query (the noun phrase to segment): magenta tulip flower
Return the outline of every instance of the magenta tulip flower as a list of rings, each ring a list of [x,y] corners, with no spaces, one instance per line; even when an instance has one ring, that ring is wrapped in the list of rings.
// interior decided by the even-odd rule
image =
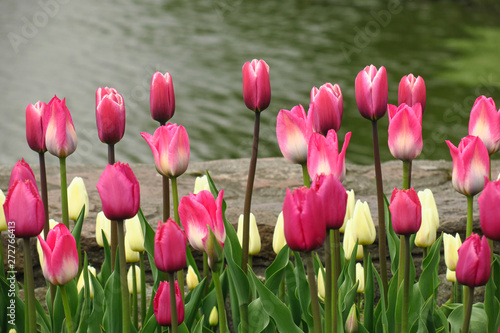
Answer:
[[[47,107],[46,103],[39,101],[34,105],[30,103],[26,109],[26,136],[29,147],[33,150],[37,152],[44,152],[47,150],[45,141],[44,120],[45,115]]]
[[[153,153],[156,168],[159,173],[170,178],[182,175],[186,170],[188,166],[190,154],[189,141],[188,135],[185,129],[182,125],[178,125],[169,123],[167,125],[161,126],[155,131],[153,135],[143,132],[141,135],[149,145]]]
[[[65,99],[61,100],[55,96],[54,96],[47,106],[46,113],[44,120],[45,140],[47,149],[50,153],[60,158],[69,156],[76,150],[77,144],[77,138],[71,115],[65,104]]]
[[[484,143],[490,155],[500,149],[500,110],[496,110],[495,103],[492,98],[486,98],[484,95],[477,98],[471,110],[469,124],[469,135],[479,136]]]
[[[224,245],[226,234],[222,214],[223,190],[221,190],[215,200],[210,191],[203,190],[195,194],[190,193],[188,196],[182,198],[179,205],[179,215],[187,237],[191,245],[196,249],[207,252],[207,243],[209,236],[209,227],[222,248]]]
[[[422,104],[421,105],[422,111],[423,114],[425,108],[426,100],[426,88],[424,80],[419,75],[416,79],[413,74],[409,74],[404,76],[401,80],[399,84],[398,95],[398,106],[404,103],[411,107],[418,103]]]
[[[14,235],[19,238],[24,238],[37,236],[43,229],[45,222],[45,213],[43,203],[36,187],[30,180],[23,181],[19,180],[10,187],[3,205],[6,222],[14,222],[15,226],[13,230]]]
[[[484,235],[481,239],[477,234],[472,233],[464,242],[458,250],[458,259],[456,269],[456,280],[461,284],[471,287],[475,287],[484,285],[488,282],[491,272],[491,250],[486,237]]]
[[[104,143],[109,144],[115,144],[121,140],[124,134],[125,128],[125,107],[123,97],[113,88],[104,87],[106,88],[99,87],[96,92],[96,119],[99,139]]]
[[[344,180],[346,172],[345,161],[345,155],[351,136],[351,132],[348,132],[345,136],[344,143],[339,154],[338,145],[338,139],[337,134],[334,130],[330,130],[326,137],[318,133],[313,133],[308,144],[308,150],[307,167],[310,177],[314,180],[319,174],[334,174],[341,182]]]
[[[422,135],[422,109],[420,103],[418,103],[411,107],[406,104],[402,104],[398,107],[391,105],[388,106],[389,121],[388,134],[388,143],[391,154],[396,158],[405,161],[410,161],[416,158],[420,155],[423,146]]]
[[[288,189],[285,198],[283,206],[284,232],[286,241],[288,245],[292,250],[306,252],[318,249],[322,246],[326,237],[326,223],[323,210],[323,203],[320,197],[314,188],[301,187],[293,190],[293,192]]]
[[[38,238],[44,255],[42,268],[44,277],[51,283],[55,285],[63,285],[74,279],[78,275],[79,259],[76,242],[74,237],[63,223],[59,223],[54,228],[49,231],[46,242],[39,234]]]
[[[138,213],[140,202],[140,189],[138,181],[129,165],[125,163],[118,162],[112,165],[107,165],[97,184],[97,189],[101,198],[104,215],[110,220],[123,220],[132,218]]]
[[[269,67],[265,61],[253,59],[251,62],[246,62],[243,66],[242,70],[243,74],[243,96],[245,104],[249,109],[256,112],[260,112],[264,110],[269,106],[271,98],[271,89],[269,75]]]
[[[161,271],[170,273],[182,270],[186,265],[186,236],[180,227],[170,218],[163,225],[160,220],[158,223],[158,227],[155,234],[155,242],[154,259],[156,267]]]
[[[479,137],[470,135],[463,138],[457,148],[450,141],[445,140],[449,147],[453,162],[452,182],[454,187],[458,192],[468,196],[473,196],[483,190],[485,182],[485,177],[489,177],[489,155],[486,147]]]
[[[169,282],[161,281],[155,295],[153,302],[154,315],[159,325],[164,326],[168,326],[172,324],[171,316],[170,293],[170,286]],[[177,321],[179,325],[183,322],[185,313],[184,307],[180,292],[179,286],[177,281],[175,281],[175,293],[177,316]]]
[[[301,104],[293,107],[290,111],[282,109],[277,116],[277,124],[276,131],[279,147],[284,157],[292,163],[301,164],[305,164],[307,161],[308,143],[312,133],[312,128],[309,122],[304,109]]]
[[[384,66],[382,66],[377,70],[375,66],[371,65],[366,67],[358,73],[355,82],[355,91],[357,106],[359,111],[364,118],[372,120],[376,120],[384,116],[387,110],[388,94],[387,74]]]
[[[164,74],[157,72],[152,77],[150,95],[150,105],[151,115],[153,119],[159,122],[162,126],[170,119],[173,117],[175,110],[175,99],[173,83],[171,76],[168,72]]]
[[[340,229],[343,225],[346,212],[347,202],[348,196],[346,190],[338,178],[332,174],[328,175],[320,174],[313,182],[311,186],[318,194],[322,201],[323,205],[323,211],[327,229]]]
[[[400,235],[409,235],[415,233],[420,229],[421,223],[421,204],[417,194],[413,188],[406,190],[399,190],[395,187],[391,197],[391,201],[389,207],[391,214],[392,225],[395,232]]]
[[[37,185],[34,173],[33,172],[28,163],[25,162],[24,158],[17,162],[11,172],[11,174],[9,184],[9,189],[18,181],[22,181],[29,180],[34,185],[38,192],[38,190]]]
[[[311,118],[314,131],[326,135],[330,129],[338,131],[340,127],[343,114],[343,97],[339,84],[332,85],[331,83],[326,83],[319,88],[313,87],[311,91],[311,102],[309,112]]]
[[[492,181],[485,180],[486,184],[484,189],[478,199],[480,223],[483,234],[490,239],[500,241],[500,180]]]

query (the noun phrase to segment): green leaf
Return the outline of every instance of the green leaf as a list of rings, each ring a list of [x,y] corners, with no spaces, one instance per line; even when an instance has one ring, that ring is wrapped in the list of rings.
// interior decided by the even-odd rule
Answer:
[[[203,315],[198,322],[194,328],[193,327],[192,333],[202,333],[203,331],[203,324],[205,316]]]
[[[492,269],[492,273],[490,278],[487,284],[486,284],[484,305],[486,314],[488,319],[488,332],[495,332],[500,324],[500,304],[499,300],[495,296],[498,288],[495,284],[495,266],[498,265],[498,260],[493,256],[493,261],[491,265]]]
[[[243,271],[240,266],[234,260],[234,246],[233,242],[239,243],[237,239],[230,239],[233,237],[226,237],[226,243],[224,247],[224,253],[226,260],[228,264],[228,268],[234,283],[234,287],[236,291],[237,295],[238,301],[239,306],[246,304],[248,304],[250,295],[250,286],[247,275]],[[234,230],[234,228],[230,225],[226,227],[226,231],[228,228]]]
[[[230,273],[230,271],[226,271],[228,272],[229,288],[230,289],[229,294],[231,310],[231,315],[233,323],[237,323],[240,322],[240,312],[238,298],[236,289],[235,284],[235,282]]]
[[[160,325],[158,324],[155,316],[151,316],[147,322],[146,323],[141,331],[141,333],[155,333],[158,328],[160,328]]]
[[[295,277],[297,285],[297,293],[299,301],[300,306],[302,311],[302,318],[308,325],[309,329],[313,329],[313,321],[311,305],[311,297],[317,297],[317,295],[310,295],[309,286],[306,276],[306,274],[303,263],[300,256],[300,252],[294,251],[295,265]]]
[[[39,301],[35,298],[36,302],[36,304],[37,324],[40,325],[42,333],[47,333],[51,332],[50,327],[51,327],[50,320],[49,316],[46,313]]]
[[[144,213],[143,215],[142,209],[139,209],[138,215],[143,233],[144,237],[144,246],[148,255],[148,257],[153,277],[154,281],[157,281],[158,279],[159,272],[154,263],[154,243],[155,233],[154,231],[145,218]]]
[[[433,314],[436,304],[434,297],[430,296],[424,304],[421,309],[418,321],[414,324],[418,327],[417,333],[427,333],[434,332],[437,330],[434,326]]]
[[[386,196],[384,194],[384,208],[385,216],[386,232],[389,251],[390,256],[391,260],[391,271],[394,276],[397,270],[398,270],[399,262],[400,243],[399,238],[393,229],[391,219],[391,214],[389,208],[389,202]]]
[[[78,329],[77,332],[88,332],[88,320],[87,320],[90,315],[91,310],[90,303],[90,283],[88,275],[89,274],[88,269],[88,263],[87,254],[85,251],[84,256],[84,260],[82,272],[84,281],[83,296],[83,301],[82,310],[77,312],[80,316],[80,321],[77,316],[74,321],[75,323],[79,321]]]
[[[482,304],[473,304],[470,322],[469,332],[487,332],[487,317],[483,307],[482,309]],[[449,315],[448,320],[451,326],[451,333],[460,333],[462,329],[463,325],[463,306],[459,306]]]
[[[369,253],[368,257],[366,270],[365,293],[364,319],[364,324],[365,328],[369,331],[373,331],[374,324],[374,289],[373,268],[371,256]]]
[[[428,252],[427,256],[423,262],[423,268],[422,273],[420,277],[419,284],[420,293],[422,294],[423,299],[428,300],[433,294],[436,295],[440,280],[438,276],[438,272],[440,260],[440,248],[442,241],[442,234],[433,244]]]
[[[266,269],[265,274],[265,284],[267,288],[271,290],[274,294],[278,294],[279,286],[284,277],[285,273],[285,269],[289,262],[290,252],[289,248],[286,244],[280,251],[280,252],[276,257],[272,264]]]
[[[270,320],[269,315],[264,311],[264,307],[262,303],[261,298],[258,298],[251,302],[248,308],[249,328],[249,332],[259,333],[263,331],[268,325]]]
[[[295,277],[294,272],[294,268],[293,263],[289,262],[285,270],[285,279],[286,287],[288,291],[287,296],[287,303],[293,318],[295,324],[300,326],[301,320],[301,311],[298,298],[297,299],[297,294],[296,290],[297,290]]]
[[[74,237],[76,241],[76,244],[79,245],[80,243],[80,237],[84,219],[85,207],[85,205],[84,205],[81,210],[79,215],[71,232],[71,233]]]
[[[92,312],[88,320],[88,332],[100,332],[101,325],[99,325],[103,322],[104,310],[104,291],[101,285],[96,277],[90,274],[90,281],[94,289],[94,295]]]
[[[190,297],[188,301],[185,306],[185,317],[184,321],[187,326],[191,327],[193,323],[201,303],[205,286],[207,282],[206,278],[199,283],[197,287],[190,292]]]
[[[110,275],[111,275],[111,253],[109,244],[103,230],[101,230],[102,237],[103,243],[104,255],[104,259],[103,264],[102,264],[100,273],[98,274],[101,285],[105,285],[108,280]]]
[[[377,321],[376,330],[374,331],[379,332],[387,332],[389,327],[388,322],[387,314],[385,304],[385,300],[384,295],[385,294],[381,293],[381,298],[380,298],[378,306],[380,306],[381,310],[380,311],[380,317]],[[372,264],[372,271],[376,278],[379,288],[381,291],[383,287],[382,282],[380,276],[377,271]],[[396,283],[397,285],[397,280]],[[365,291],[366,293],[366,288]]]
[[[122,319],[121,291],[119,269],[115,269],[113,273],[112,273],[105,286],[104,291],[104,300],[105,308],[102,325],[104,329],[108,332],[121,332],[123,320]]]

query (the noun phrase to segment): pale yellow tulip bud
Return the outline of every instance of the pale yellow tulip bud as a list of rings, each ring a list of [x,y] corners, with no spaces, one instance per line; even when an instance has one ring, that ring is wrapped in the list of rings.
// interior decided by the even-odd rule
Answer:
[[[357,290],[357,293],[364,293],[365,291],[365,284],[364,273],[364,269],[361,263],[357,263],[356,266],[356,282],[360,281],[359,282]]]
[[[415,244],[419,247],[426,248],[430,247],[436,239],[436,228],[434,222],[432,221],[432,217],[433,213],[431,209],[422,210],[422,220],[420,228],[416,234],[415,240]]]
[[[446,275],[446,279],[450,282],[451,282],[455,283],[456,281],[456,273],[455,271],[451,271],[451,270],[447,268]]]
[[[193,194],[196,194],[203,190],[207,190],[210,191],[210,188],[207,176],[206,175],[202,175],[204,176],[197,177],[195,181],[194,190]]]
[[[0,190],[0,232],[8,230],[8,226],[7,225],[5,216],[4,211],[3,205],[5,202],[6,198],[2,190]]]
[[[82,288],[84,288],[85,285],[84,276],[83,274],[84,272],[83,269],[78,280],[77,287],[78,292],[80,292]],[[93,285],[91,280],[90,275],[88,275],[90,284],[89,293],[90,291],[90,296],[93,300],[94,296],[94,292]],[[96,276],[96,270],[93,266],[89,265],[88,266],[88,274],[92,274],[95,278]]]
[[[369,206],[367,202],[362,202],[358,200],[355,205],[352,221],[353,221],[353,229],[359,245],[368,245],[373,244],[376,238],[376,233],[375,228]]]
[[[88,195],[83,179],[80,177],[75,177],[71,182],[68,188],[67,197],[68,195],[68,210],[69,218],[75,221],[77,220],[84,205],[85,205],[84,219],[88,216],[89,210],[89,199]]]
[[[9,333],[17,333],[16,329],[11,329],[10,328]]]
[[[436,231],[439,227],[439,216],[437,206],[432,192],[430,189],[426,189],[423,191],[419,191],[418,196],[421,203],[422,211],[422,224],[426,222],[434,224]],[[429,212],[425,214],[423,212],[429,210]]]
[[[318,291],[318,295],[321,300],[324,300],[325,298],[326,293],[325,292],[325,281],[323,273],[323,269],[320,268],[318,272],[318,278],[317,283]]]
[[[218,311],[216,306],[214,306],[210,314],[209,319],[209,325],[212,327],[214,327],[218,325]]]
[[[249,242],[249,255],[255,255],[259,253],[261,248],[261,241],[255,217],[253,213],[250,213],[250,219]],[[243,240],[243,222],[244,218],[243,214],[241,214],[238,221],[237,233],[238,239],[242,246]]]
[[[144,242],[144,238],[142,229],[140,221],[138,215],[137,215],[130,219],[125,220],[125,224],[127,232],[129,239],[130,248],[134,251],[141,252],[145,252]]]
[[[344,233],[347,222],[350,218],[351,220],[353,215],[355,204],[355,194],[353,189],[346,191],[348,195],[346,210],[346,212],[343,224],[339,230],[342,233]]]
[[[105,217],[104,213],[102,211],[97,214],[96,221],[96,240],[99,246],[101,247],[105,246],[104,245],[101,231],[104,231],[104,233],[109,245],[111,238],[111,221]]]
[[[199,282],[198,276],[197,275],[192,266],[190,265],[188,268],[187,274],[186,277],[186,281],[188,288],[190,291],[194,289],[198,286]]]
[[[462,244],[459,234],[457,233],[455,237],[449,234],[445,233],[443,235],[444,249],[445,261],[446,265],[449,270],[455,271],[458,258],[458,250]]]
[[[356,308],[356,304],[353,304],[348,315],[345,325],[345,332],[348,333],[357,333],[358,331],[358,322]]]
[[[273,250],[277,255],[281,250],[286,244],[286,240],[284,234],[284,225],[283,212],[280,212],[279,216],[278,216],[274,231],[273,238],[272,247],[273,245]]]
[[[350,260],[353,251],[357,240],[353,230],[354,226],[352,219],[346,223],[346,226],[343,241],[343,247],[346,260]],[[355,260],[359,260],[363,258],[363,247],[360,245],[358,245],[357,250],[356,256]]]
[[[127,232],[125,236],[125,252],[126,262],[129,263],[134,263],[139,261],[140,260],[140,256],[139,252],[132,250],[130,246],[130,234]]]
[[[40,242],[37,237],[37,249],[39,260],[40,266],[43,270],[43,257],[44,259],[43,252]],[[49,219],[49,230],[53,229],[55,225],[60,223],[52,219]],[[44,233],[43,229],[40,235],[41,235],[41,237],[45,239]]]
[[[136,265],[131,265],[129,268],[127,275],[127,279],[128,289],[130,294],[133,294],[133,267],[135,267],[136,283],[137,293],[139,294],[141,291],[141,287],[140,278],[141,272],[140,268]]]

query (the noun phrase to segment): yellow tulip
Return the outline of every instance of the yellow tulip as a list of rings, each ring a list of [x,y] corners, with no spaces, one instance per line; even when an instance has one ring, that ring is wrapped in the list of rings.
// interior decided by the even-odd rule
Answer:
[[[317,282],[318,290],[318,295],[321,300],[324,300],[325,298],[325,281],[323,273],[323,269],[320,268],[318,274]]]
[[[416,234],[415,240],[415,244],[419,247],[426,248],[430,247],[436,239],[436,231],[437,233],[436,227],[432,219],[433,211],[428,208],[422,211],[422,220],[420,228]]]
[[[255,255],[259,253],[261,248],[261,240],[256,221],[254,214],[250,212],[250,219],[249,242],[249,255]],[[244,218],[243,214],[241,214],[238,221],[237,233],[238,239],[242,246],[243,240],[243,222]]]
[[[142,229],[140,221],[138,215],[137,215],[130,219],[125,220],[125,224],[127,232],[129,239],[130,248],[134,251],[141,252],[145,252],[144,242],[144,238]]]
[[[186,281],[188,288],[190,291],[194,289],[198,286],[199,282],[198,276],[197,275],[192,266],[190,265],[188,268],[187,274],[186,277]]]
[[[443,235],[445,262],[445,264],[449,270],[455,271],[456,266],[458,259],[458,250],[462,244],[459,234],[457,233],[455,237],[449,234],[445,233]]]
[[[83,269],[78,280],[77,287],[78,292],[80,292],[83,287],[84,289],[85,284],[83,272]],[[93,266],[89,265],[88,268],[88,274],[92,274],[95,278],[96,276],[96,270]],[[90,296],[93,300],[94,296],[94,291],[90,275],[87,276],[89,276],[90,288]]]
[[[280,212],[279,216],[278,216],[274,231],[273,238],[272,247],[273,245],[273,250],[277,255],[281,250],[286,244],[286,240],[284,234],[284,227],[283,212]]]
[[[342,226],[339,230],[341,233],[345,233],[345,228],[348,220],[351,219],[354,211],[355,203],[355,194],[353,189],[346,191],[348,195],[346,210],[346,212],[343,225]]]
[[[140,260],[140,256],[139,252],[135,251],[131,249],[130,242],[131,234],[127,232],[125,235],[125,252],[126,262],[129,263],[134,263],[139,261]]]
[[[196,194],[203,190],[207,190],[210,191],[210,187],[208,181],[208,179],[206,175],[202,175],[204,176],[197,177],[195,181],[194,190],[193,194]]]
[[[446,279],[450,282],[456,282],[456,273],[455,271],[451,271],[451,270],[447,268],[446,275]]]
[[[214,327],[218,325],[218,311],[216,306],[214,306],[209,316],[209,325],[212,327]]]
[[[343,240],[343,247],[346,260],[350,260],[353,251],[357,240],[353,229],[354,227],[352,219],[347,221]],[[355,260],[359,260],[363,258],[363,247],[360,245],[358,245],[357,250],[356,256]]]
[[[356,266],[356,282],[360,281],[359,282],[357,290],[357,293],[364,293],[365,291],[365,284],[364,273],[364,269],[361,263],[357,263]]]
[[[83,179],[80,177],[75,177],[71,182],[68,188],[68,193],[67,191],[68,199],[68,208],[69,218],[76,221],[84,205],[85,205],[84,219],[88,216],[89,210],[89,199],[88,195]]]
[[[102,231],[103,231],[109,245],[111,238],[111,221],[105,217],[104,213],[102,211],[97,214],[96,221],[96,240],[99,246],[103,247]]]
[[[432,191],[430,189],[426,189],[423,191],[419,191],[418,196],[421,203],[422,209],[422,225],[426,219],[428,223],[432,222],[434,224],[436,231],[439,227],[439,215],[438,211]],[[424,211],[426,211],[429,210],[429,212],[424,215]]]
[[[353,223],[353,230],[355,235],[358,240],[358,245],[368,245],[373,244],[376,238],[376,233],[375,228],[371,214],[370,209],[367,202],[362,202],[358,200],[355,205],[352,219]]]
[[[0,190],[0,232],[8,230],[8,226],[7,225],[5,216],[3,206],[4,203],[6,198],[2,190]]]
[[[130,294],[133,294],[133,266],[135,266],[136,281],[137,293],[139,294],[141,291],[141,287],[140,278],[141,272],[140,268],[136,265],[131,265],[129,268],[127,275],[127,279],[128,289]]]

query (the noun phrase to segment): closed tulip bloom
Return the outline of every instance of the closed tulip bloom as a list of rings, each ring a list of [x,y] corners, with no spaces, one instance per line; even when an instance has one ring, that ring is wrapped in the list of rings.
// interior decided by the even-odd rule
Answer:
[[[130,242],[130,234],[127,233],[126,232],[124,242],[125,240],[125,254],[126,262],[129,263],[134,263],[139,262],[140,258],[140,256],[139,252],[137,252],[131,249]]]
[[[140,202],[140,190],[138,181],[129,165],[125,163],[118,162],[113,165],[107,165],[97,184],[97,189],[101,198],[103,211],[106,217],[111,220],[125,220],[133,217],[138,213]]]
[[[463,138],[457,148],[450,141],[445,140],[449,147],[453,162],[452,183],[456,191],[467,196],[473,196],[483,190],[485,182],[485,177],[489,177],[489,155],[486,147],[479,137],[470,135]]]
[[[482,140],[486,147],[489,154],[491,154],[499,150],[500,146],[500,110],[497,111],[495,104],[492,98],[486,98],[484,95],[477,98],[471,110],[468,130],[470,135],[478,136]]]
[[[33,172],[28,163],[25,162],[24,158],[23,158],[16,163],[11,172],[9,183],[9,189],[18,181],[24,181],[29,180],[37,189],[37,185],[34,173]]]
[[[17,181],[9,190],[7,196],[3,205],[5,216],[7,223],[14,222],[13,232],[16,237],[21,238],[33,237],[39,235],[44,228],[45,220],[44,206],[37,189],[29,179],[25,181]]]
[[[76,150],[77,144],[77,138],[73,122],[69,111],[65,104],[65,98],[61,101],[55,95],[47,106],[44,122],[45,137],[47,150],[52,154],[60,158],[66,157],[72,154]]]
[[[417,194],[413,188],[406,190],[399,190],[395,188],[393,190],[389,207],[391,214],[392,225],[395,232],[400,235],[409,235],[417,232],[420,228],[422,218],[421,205]]]
[[[374,243],[376,237],[376,233],[370,209],[367,202],[362,202],[359,200],[357,200],[354,211],[352,220],[354,224],[353,227],[355,236],[358,240],[358,245],[369,245]]]
[[[342,233],[346,232],[345,231],[346,225],[348,220],[351,219],[354,211],[355,203],[355,194],[353,189],[346,191],[347,195],[346,213],[345,214],[344,221],[342,225],[339,230]]]
[[[447,268],[446,275],[446,279],[450,282],[451,282],[455,283],[456,281],[456,272],[451,270]]]
[[[286,241],[284,233],[284,227],[283,212],[281,212],[278,216],[273,235],[273,243],[272,241],[273,251],[278,255],[282,248],[286,245]]]
[[[457,263],[458,257],[458,250],[462,244],[459,234],[457,233],[455,237],[449,234],[445,233],[444,232],[443,236],[445,263],[448,269],[455,271]]]
[[[29,104],[26,109],[26,136],[29,147],[33,150],[37,152],[44,152],[47,150],[45,140],[44,121],[45,113],[47,108],[47,104],[43,102],[39,101],[35,105]]]
[[[130,247],[133,251],[140,252],[144,252],[145,250],[143,232],[139,218],[136,214],[133,218],[125,220],[125,225],[129,241]]]
[[[53,229],[49,231],[46,242],[39,234],[38,237],[44,254],[43,265],[43,275],[49,282],[55,285],[63,285],[75,278],[78,272],[79,260],[77,248],[75,239],[64,224],[58,223]]]
[[[127,281],[128,289],[130,294],[133,294],[133,286],[134,288],[133,281],[133,270],[134,272],[133,266],[135,266],[136,284],[136,290],[138,294],[141,292],[141,283],[140,276],[141,272],[140,268],[136,265],[134,265],[129,267],[127,275]]]
[[[255,255],[259,253],[261,249],[261,240],[259,232],[254,214],[250,212],[250,218],[249,241],[249,255]],[[241,245],[243,242],[243,228],[244,216],[242,213],[239,217],[237,227],[237,237]]]
[[[388,106],[389,121],[388,134],[388,143],[391,154],[396,158],[405,161],[410,161],[416,158],[420,155],[423,146],[422,133],[422,111],[420,103],[416,103],[413,107],[403,104],[398,107],[391,105]]]
[[[88,216],[89,210],[89,199],[88,195],[83,179],[80,177],[75,177],[71,182],[68,188],[68,202],[69,218],[75,221],[77,220],[83,207],[85,207],[84,215],[84,219]]]
[[[96,120],[99,139],[104,143],[109,144],[115,144],[121,140],[124,134],[126,121],[125,114],[125,107],[123,97],[118,93],[116,89],[105,87],[106,88],[99,87],[96,92]]]
[[[108,243],[109,244],[110,244],[111,238],[111,222],[104,214],[102,211],[97,214],[96,221],[96,241],[100,247],[104,246],[102,235],[102,231],[104,231],[104,236],[105,236]]]
[[[365,291],[365,284],[364,273],[364,269],[361,263],[356,263],[356,282],[359,282],[357,290],[357,293],[364,293]]]
[[[150,95],[150,109],[152,118],[164,125],[169,119],[173,117],[175,110],[175,99],[173,83],[170,73],[168,71],[164,74],[157,72],[152,75]]]
[[[318,271],[317,283],[318,293],[318,297],[322,300],[326,299],[325,298],[326,293],[325,290],[325,281],[323,273],[323,269],[320,268]]]
[[[426,189],[417,193],[422,207],[422,223],[424,223],[424,220],[427,219],[434,225],[436,230],[439,228],[439,215],[437,207],[432,191],[430,189]],[[424,215],[424,211],[428,211],[426,210],[430,211]]]
[[[170,218],[164,223],[158,222],[158,227],[156,231],[154,241],[155,249],[154,254],[155,264],[158,269],[164,272],[172,273],[183,269],[186,265],[186,237],[184,233],[174,220]]]
[[[198,276],[191,265],[189,265],[188,270],[186,276],[186,282],[187,286],[190,291],[194,289],[198,286],[199,282]]]
[[[484,189],[478,199],[481,229],[484,235],[490,239],[500,241],[500,204],[499,206],[500,198],[500,180],[496,181],[487,181]]]
[[[209,325],[212,327],[214,327],[218,325],[218,311],[216,306],[214,306],[211,311],[209,317]]]
[[[344,234],[343,241],[343,246],[345,257],[348,261],[351,259],[357,240],[354,228],[354,223],[352,219],[347,221]],[[356,256],[355,260],[359,260],[363,258],[363,246],[358,244],[357,249]]]
[[[163,326],[167,326],[171,325],[171,317],[170,294],[170,283],[161,281],[158,288],[154,298],[153,303],[154,314],[157,321],[159,325]],[[184,307],[178,283],[179,282],[175,281],[175,294],[177,314],[177,320],[179,325],[183,322],[185,313],[184,311]]]
[[[326,235],[326,223],[322,207],[323,207],[321,199],[315,190],[304,187],[293,189],[293,192],[288,189],[285,198],[283,206],[284,231],[286,240],[289,247],[293,250],[307,252],[320,248],[324,242]]]
[[[204,175],[200,177],[196,177],[195,182],[193,194],[196,194],[203,190],[211,191],[210,190],[210,186],[208,182],[208,179],[206,175]]]
[[[491,272],[491,250],[487,239],[485,236],[479,237],[479,235],[472,233],[464,242],[458,251],[458,260],[456,268],[456,278],[459,283],[471,287],[475,287],[485,285],[489,280]]]
[[[387,73],[385,67],[381,66],[378,70],[375,66],[371,65],[366,67],[358,73],[355,82],[355,91],[357,107],[363,117],[370,120],[376,120],[384,116],[387,110],[388,94]]]
[[[156,168],[159,173],[168,177],[177,177],[183,174],[186,170],[188,166],[190,154],[189,141],[188,135],[184,127],[169,123],[169,124],[160,127],[152,134],[142,132],[141,135],[148,143],[153,153]]]
[[[308,149],[307,168],[311,179],[315,179],[319,174],[334,174],[341,182],[344,180],[346,172],[345,159],[346,150],[349,144],[351,136],[351,132],[348,132],[345,136],[344,143],[339,154],[337,133],[333,130],[330,130],[326,137],[318,133],[313,133],[308,144]]]
[[[357,333],[358,331],[358,322],[356,304],[353,304],[351,308],[344,326],[345,330],[346,333]]]
[[[91,299],[95,298],[94,297],[94,290],[90,275],[91,273],[95,278],[96,276],[96,270],[93,266],[89,265],[88,266],[88,278],[90,283],[89,287],[89,291]],[[85,286],[84,273],[83,268],[78,279],[77,288],[78,292],[80,292]]]
[[[223,190],[220,191],[216,200],[209,191],[204,190],[195,195],[194,193],[182,198],[179,205],[179,213],[181,221],[190,244],[196,249],[207,252],[206,246],[209,236],[209,226],[222,248],[225,241],[226,233],[223,220],[222,213]]]
[[[243,76],[243,96],[245,104],[249,109],[256,112],[260,112],[264,110],[269,106],[271,98],[271,89],[269,75],[269,67],[265,61],[253,59],[251,62],[246,62],[243,66],[242,70]]]
[[[437,230],[435,225],[433,221],[433,212],[429,209],[422,209],[422,222],[420,228],[416,234],[415,240],[415,244],[419,247],[426,248],[430,247],[436,239],[436,234]]]
[[[333,85],[330,83],[325,83],[319,88],[313,87],[311,91],[311,103],[309,111],[313,128],[315,132],[321,133],[325,135],[332,129],[338,131],[340,127],[343,114],[343,98],[340,86],[337,84]]]
[[[426,102],[426,88],[424,80],[419,76],[415,78],[414,74],[405,75],[400,81],[398,92],[398,105],[405,103],[411,107],[420,102],[422,109],[422,114],[424,110]]]
[[[3,205],[4,204],[6,199],[5,195],[1,189],[0,190],[0,232],[8,230],[8,227],[6,222],[4,210]]]
[[[290,111],[283,109],[278,113],[276,131],[278,143],[283,156],[290,162],[298,164],[303,164],[307,163],[308,147],[309,140],[312,134],[312,128],[309,122],[304,109],[301,104],[293,107]]]
[[[348,197],[345,189],[341,182],[333,174],[327,175],[321,174],[312,182],[311,188],[315,189],[322,201],[324,216],[326,223],[326,229],[338,229],[342,226],[346,212],[347,201]]]

